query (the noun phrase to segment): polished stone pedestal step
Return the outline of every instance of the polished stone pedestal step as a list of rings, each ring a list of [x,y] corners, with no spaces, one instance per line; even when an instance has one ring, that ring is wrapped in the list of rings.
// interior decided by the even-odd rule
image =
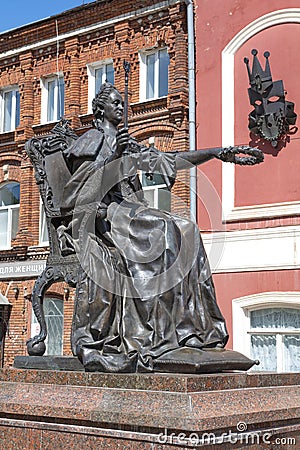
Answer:
[[[300,401],[299,374],[294,373],[288,374],[233,373],[209,375],[145,374],[106,374],[77,371],[62,371],[3,369],[0,373],[0,441],[4,449],[107,449],[147,449],[151,450],[197,448],[231,449],[236,448],[265,449],[290,448],[282,442],[290,442],[293,448],[299,448],[300,438]]]

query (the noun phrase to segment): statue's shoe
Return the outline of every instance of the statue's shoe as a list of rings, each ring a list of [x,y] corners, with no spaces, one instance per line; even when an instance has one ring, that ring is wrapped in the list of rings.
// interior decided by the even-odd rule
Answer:
[[[103,355],[100,351],[93,349],[84,349],[84,350],[81,356],[83,365],[86,372],[94,372],[117,373],[132,373],[136,371],[137,359],[138,356],[137,353],[129,356],[125,354],[115,354]]]

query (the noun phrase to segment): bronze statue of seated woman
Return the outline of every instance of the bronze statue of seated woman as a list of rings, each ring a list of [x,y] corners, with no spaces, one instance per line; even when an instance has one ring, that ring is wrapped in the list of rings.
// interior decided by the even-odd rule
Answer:
[[[216,148],[190,152],[160,152],[155,148],[141,145],[129,135],[126,125],[119,129],[124,113],[123,98],[111,83],[104,83],[93,101],[94,127],[79,138],[69,127],[65,120],[56,125],[49,136],[35,137],[26,142],[26,149],[34,166],[36,178],[44,204],[49,232],[50,252],[45,269],[36,281],[32,296],[32,305],[41,329],[38,335],[28,340],[27,347],[29,355],[44,355],[47,330],[43,307],[43,294],[56,281],[65,281],[76,288],[76,295],[71,340],[73,353],[80,359],[87,371],[122,372],[175,372],[198,373],[231,370],[248,370],[255,362],[236,352],[224,350],[228,337],[224,320],[216,301],[215,291],[205,251],[197,225],[186,218],[150,207],[145,199],[138,172],[143,171],[150,177],[159,175],[170,191],[174,183],[177,172],[205,162],[213,158],[245,165],[255,164],[263,160],[263,155],[259,150],[247,147]]]
[[[215,291],[207,258],[197,225],[188,220],[168,212],[149,207],[145,199],[138,174],[140,170],[150,174],[160,174],[168,188],[172,187],[178,170],[189,168],[215,158],[234,161],[236,154],[233,149],[216,148],[191,152],[161,152],[153,147],[146,147],[137,143],[128,133],[128,128],[117,129],[123,118],[124,108],[122,96],[111,83],[104,83],[93,101],[93,108],[95,128],[87,132],[72,143],[63,153],[71,174],[62,194],[61,214],[73,218],[60,231],[60,237],[67,252],[76,252],[80,263],[76,292],[76,297],[71,339],[73,353],[78,356],[87,371],[118,372],[213,372],[225,370],[247,370],[254,362],[235,352],[224,350],[228,337],[225,322],[216,301]],[[254,152],[247,161],[252,165],[259,155]]]

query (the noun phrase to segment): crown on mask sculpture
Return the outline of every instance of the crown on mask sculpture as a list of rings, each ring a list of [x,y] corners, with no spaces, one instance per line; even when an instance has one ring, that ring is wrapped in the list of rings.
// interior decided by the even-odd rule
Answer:
[[[264,52],[264,56],[266,59],[265,70],[263,70],[257,56],[258,52],[255,48],[251,52],[253,56],[252,73],[250,70],[249,59],[244,57],[244,61],[246,65],[250,84],[253,89],[262,94],[264,90],[272,84],[272,78],[269,61],[270,52]]]
[[[297,131],[296,127],[290,131],[290,125],[295,125],[297,116],[294,110],[294,103],[285,100],[285,94],[282,80],[273,81],[269,62],[270,52],[264,52],[265,61],[265,69],[263,69],[258,58],[258,51],[254,48],[251,52],[253,56],[252,71],[250,69],[249,59],[244,57],[244,63],[246,64],[250,86],[248,92],[250,103],[255,108],[249,115],[249,126],[250,131],[268,141],[276,148],[279,140],[284,139],[287,135]]]

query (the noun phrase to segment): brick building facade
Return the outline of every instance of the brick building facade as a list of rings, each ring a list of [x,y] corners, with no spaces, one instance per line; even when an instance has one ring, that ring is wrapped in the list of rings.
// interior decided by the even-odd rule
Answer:
[[[131,134],[140,142],[153,145],[162,150],[188,151],[188,84],[186,6],[184,1],[174,0],[155,2],[148,0],[134,1],[102,0],[81,6],[49,18],[0,34],[0,85],[1,117],[0,150],[0,218],[1,222],[0,241],[0,291],[12,305],[9,327],[5,343],[4,365],[11,365],[15,355],[26,354],[26,340],[36,332],[29,299],[35,279],[44,266],[48,250],[40,198],[31,163],[24,149],[25,142],[34,135],[46,135],[61,116],[67,119],[78,135],[92,127],[91,101],[97,85],[106,79],[112,79],[120,91],[124,91],[123,61],[128,60],[131,65],[129,84],[129,126]],[[63,283],[57,283],[47,292],[50,326],[50,333],[60,333],[59,328],[63,329],[60,343],[50,336],[56,352],[70,354],[69,340],[73,310],[74,292]],[[171,207],[174,212],[189,208],[189,174],[182,171],[174,187]],[[159,189],[155,186],[148,187],[156,202]]]

